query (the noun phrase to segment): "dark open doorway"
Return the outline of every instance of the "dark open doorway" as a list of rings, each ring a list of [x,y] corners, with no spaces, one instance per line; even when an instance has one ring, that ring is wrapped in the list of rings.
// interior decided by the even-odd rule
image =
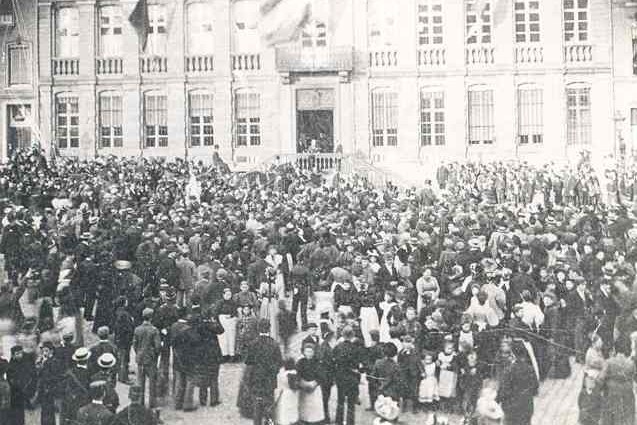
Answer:
[[[297,153],[304,153],[312,152],[316,153],[330,153],[334,152],[334,118],[333,110],[299,110],[297,113]]]

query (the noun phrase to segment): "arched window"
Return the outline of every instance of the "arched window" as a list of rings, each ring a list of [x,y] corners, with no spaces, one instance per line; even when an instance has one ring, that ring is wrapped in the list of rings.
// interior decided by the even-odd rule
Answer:
[[[235,91],[235,120],[236,142],[236,146],[257,146],[261,145],[261,121],[260,94],[254,91],[247,89],[243,89]]]
[[[123,147],[123,125],[122,127],[123,118],[122,95],[116,92],[102,92],[99,96],[99,144],[100,148]]]
[[[493,90],[483,86],[471,86],[468,92],[468,130],[469,144],[477,145],[480,144],[493,144],[495,139],[494,106]]]
[[[75,58],[79,57],[79,32],[80,27],[79,20],[79,14],[78,9],[71,7],[63,7],[57,10],[56,19],[56,56],[62,58]]]
[[[523,84],[518,86],[517,95],[518,130],[518,141],[519,145],[539,144],[543,142],[543,90],[539,87],[533,84]]]
[[[438,146],[445,145],[445,100],[444,91],[437,88],[427,88],[421,90],[420,103],[420,128],[421,146],[429,146],[434,145]]]
[[[214,102],[213,94],[207,91],[199,90],[189,92],[189,134],[190,144],[192,147],[207,146],[214,146],[214,128],[213,123],[214,117],[213,110]]]
[[[589,145],[592,141],[591,99],[590,87],[586,84],[578,83],[568,84],[566,89],[567,125],[567,143],[570,145]]]
[[[214,53],[214,36],[213,32],[214,10],[211,2],[196,2],[188,5],[187,10],[188,44],[188,51],[190,55],[208,55]]]
[[[79,148],[79,100],[78,96],[72,93],[59,93],[55,99],[55,129],[58,149],[75,148]]]
[[[372,121],[372,143],[374,147],[389,146],[397,146],[398,142],[398,94],[390,89],[376,89],[372,91],[371,100],[372,113],[371,115]]]
[[[144,110],[144,146],[148,148],[159,147],[168,147],[168,141],[167,105],[167,96],[162,92],[148,92],[144,94],[144,100],[143,104]]]

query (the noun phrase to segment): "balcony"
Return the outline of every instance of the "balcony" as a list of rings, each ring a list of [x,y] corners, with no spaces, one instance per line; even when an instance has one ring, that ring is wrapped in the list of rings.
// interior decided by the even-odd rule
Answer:
[[[488,45],[470,45],[465,48],[465,63],[470,66],[475,65],[490,65],[494,64],[494,56],[495,48]]]
[[[301,170],[328,171],[334,170],[340,167],[342,162],[342,154],[334,153],[319,153],[315,154],[305,153],[298,153],[294,154],[285,154],[277,155],[273,162],[278,165],[285,164],[289,164],[294,166]]]
[[[423,47],[418,50],[418,63],[419,67],[424,68],[433,68],[440,67],[446,65],[446,48],[441,46],[436,47]]]
[[[103,76],[108,75],[121,75],[123,72],[123,62],[122,58],[96,58],[96,73]]]
[[[590,63],[593,61],[593,46],[590,44],[572,44],[564,46],[564,61],[567,65],[571,64],[575,64]]]
[[[140,58],[140,72],[143,74],[148,74],[167,73],[167,58],[164,56],[154,56],[145,56]]]
[[[537,45],[531,44],[520,44],[515,46],[515,63],[519,65],[527,64],[530,65],[535,64],[539,64],[543,63],[544,56],[543,47]]]
[[[232,71],[257,71],[261,69],[261,59],[260,54],[233,54],[231,60],[232,58]]]
[[[394,50],[388,51],[373,51],[369,52],[369,66],[372,68],[393,68],[398,66],[398,52]]]
[[[186,72],[191,73],[198,74],[205,73],[209,73],[213,71],[213,55],[193,55],[186,57],[185,62]]]
[[[79,75],[79,58],[52,58],[52,74],[55,76],[75,76]]]
[[[281,47],[277,48],[275,53],[277,70],[283,72],[340,72],[351,71],[353,68],[353,49],[348,46],[344,47],[308,48],[289,48]]]

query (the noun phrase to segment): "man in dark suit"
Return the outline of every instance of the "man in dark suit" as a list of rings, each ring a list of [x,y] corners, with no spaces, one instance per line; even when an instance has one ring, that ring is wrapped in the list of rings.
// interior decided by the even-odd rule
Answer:
[[[11,404],[9,414],[10,419],[9,423],[12,425],[25,425],[25,410],[33,387],[35,383],[35,370],[34,365],[30,359],[24,356],[23,348],[18,345],[11,348],[11,359],[8,366],[7,376],[7,380],[11,388]]]
[[[335,366],[335,371],[337,390],[337,400],[336,423],[343,424],[346,406],[346,425],[354,425],[355,421],[355,406],[358,399],[360,378],[359,368],[363,355],[361,347],[355,344],[355,333],[351,326],[344,326],[342,333],[343,341],[334,348],[333,355]]]
[[[88,368],[88,361],[91,353],[84,347],[80,347],[74,353],[72,359],[76,364],[66,372],[63,379],[63,394],[61,414],[61,425],[74,425],[77,417],[78,410],[83,406],[90,402],[88,389],[90,381],[90,374]]]
[[[110,425],[157,425],[158,421],[157,415],[151,410],[145,407],[142,402],[142,394],[141,387],[137,386],[131,386],[129,390],[129,395],[130,405],[125,408],[115,415]]]
[[[265,411],[274,403],[274,391],[277,386],[277,375],[282,365],[282,354],[278,343],[269,336],[270,328],[270,323],[268,319],[261,319],[258,323],[258,329],[259,335],[249,348],[245,360],[246,366],[252,366],[252,371],[249,381],[249,387],[255,400],[253,420],[255,425],[262,425]]]
[[[208,390],[210,393],[210,406],[214,407],[220,404],[219,397],[219,373],[222,356],[220,345],[218,339],[218,335],[224,334],[224,329],[215,316],[211,316],[199,321],[196,325],[196,327],[201,339],[201,343],[199,347],[194,348],[200,355],[200,363],[203,367],[203,372],[202,381],[205,385],[200,386],[199,396],[200,404],[204,407],[208,401]]]
[[[105,381],[95,381],[90,384],[89,392],[92,401],[78,410],[76,423],[79,425],[110,425],[114,415],[103,403],[106,383]]]
[[[103,326],[98,329],[97,335],[100,340],[89,348],[90,353],[89,370],[92,375],[100,372],[100,368],[98,364],[98,360],[103,354],[108,353],[112,354],[117,360],[117,349],[115,345],[109,341],[109,337],[110,331],[108,326]],[[113,376],[109,378],[115,385],[115,370],[113,370]]]
[[[290,272],[291,283],[293,294],[292,311],[294,312],[295,318],[300,305],[302,329],[306,327],[308,323],[307,312],[308,302],[310,293],[311,275],[309,268],[304,265],[302,261],[293,266]]]
[[[576,290],[568,293],[565,299],[566,305],[565,309],[566,313],[566,328],[573,334],[574,347],[576,351],[576,361],[583,364],[584,358],[584,354],[588,348],[587,333],[587,326],[589,322],[589,316],[592,303],[592,298],[586,286],[586,282],[583,277],[577,277],[576,282]]]
[[[147,308],[143,310],[142,315],[144,322],[134,330],[133,347],[136,353],[136,362],[138,366],[138,382],[144,393],[147,378],[149,382],[149,406],[151,409],[156,406],[157,398],[157,363],[161,347],[161,342],[159,330],[150,323],[155,311],[151,309]]]

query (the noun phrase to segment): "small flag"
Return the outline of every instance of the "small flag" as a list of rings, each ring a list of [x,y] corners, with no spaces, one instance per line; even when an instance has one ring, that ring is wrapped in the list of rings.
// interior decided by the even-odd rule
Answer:
[[[146,49],[150,25],[147,0],[138,0],[137,4],[132,12],[129,17],[129,21],[136,31],[140,40],[142,51]]]
[[[312,0],[264,0],[260,8],[260,18],[259,27],[263,41],[268,46],[272,46],[293,41],[298,40],[304,28],[310,21],[312,14]]]

